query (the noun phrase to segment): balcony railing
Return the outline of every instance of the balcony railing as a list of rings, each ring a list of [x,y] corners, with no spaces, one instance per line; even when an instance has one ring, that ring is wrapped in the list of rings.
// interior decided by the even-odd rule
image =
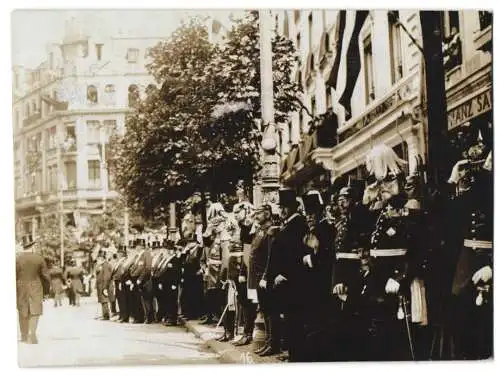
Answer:
[[[25,127],[29,126],[37,121],[41,119],[41,112],[39,111],[35,113],[23,120],[23,126]]]

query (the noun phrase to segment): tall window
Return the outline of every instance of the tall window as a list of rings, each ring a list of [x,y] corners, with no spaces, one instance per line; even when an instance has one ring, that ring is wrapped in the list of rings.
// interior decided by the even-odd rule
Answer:
[[[98,92],[96,87],[92,85],[89,85],[87,89],[87,101],[92,104],[97,104],[98,102]]]
[[[373,64],[373,58],[371,38],[369,35],[364,41],[363,45],[364,57],[364,64],[365,86],[365,96],[366,104],[369,104],[375,97],[374,87]]]
[[[394,152],[398,155],[398,157],[406,161],[407,163],[409,160],[409,156],[408,145],[404,140],[403,142],[399,144],[393,148]],[[407,175],[409,171],[409,167],[408,163],[402,168]]]
[[[56,148],[56,126],[53,126],[47,130],[47,150],[51,150]]]
[[[309,44],[309,48],[312,52],[312,45],[313,27],[313,17],[312,12],[311,12],[308,17],[308,32]]]
[[[68,150],[75,151],[76,151],[77,144],[77,140],[75,126],[73,123],[68,123],[65,128],[66,132],[65,137],[66,142],[70,145],[70,149]]]
[[[100,176],[100,161],[98,160],[89,160],[88,163],[88,175],[89,187],[94,188],[99,188],[101,187]]]
[[[489,26],[492,25],[492,12],[486,11],[480,11],[478,12],[479,18],[480,30],[484,30],[485,29]]]
[[[52,166],[48,166],[48,188],[50,192],[57,192],[58,190],[58,182],[57,175],[58,173],[56,164]]]
[[[134,106],[138,103],[139,97],[139,90],[137,86],[137,85],[132,84],[134,85],[130,85],[128,89],[128,101],[129,107],[133,107]]]
[[[105,94],[105,100],[108,105],[116,104],[116,90],[114,85],[110,84],[106,85],[104,90]]]
[[[103,44],[97,44],[95,45],[96,49],[96,53],[97,59],[98,60],[100,61],[102,58],[102,52]]]
[[[284,29],[283,33],[285,37],[289,38],[289,24],[288,17],[288,13],[285,9],[284,14]]]
[[[460,26],[459,11],[446,11],[441,13],[443,18],[444,33],[443,42],[443,58],[445,70],[448,71],[462,64],[462,56],[460,34]]]
[[[326,32],[324,42],[324,46],[325,52],[329,52],[331,51],[330,42],[330,34]]]
[[[89,144],[100,143],[100,123],[99,121],[95,121],[91,120],[93,121],[87,121],[87,143]]]
[[[390,45],[391,65],[391,80],[392,84],[393,84],[403,77],[402,53],[401,32],[399,21],[399,11],[391,11],[388,13],[389,27],[389,41]]]
[[[69,162],[65,162],[66,178],[66,183],[67,189],[76,189],[77,177],[76,166],[76,162],[72,161],[67,161]]]
[[[294,22],[297,23],[300,18],[300,10],[294,10]]]
[[[128,63],[138,63],[139,49],[135,48],[129,48],[126,56]]]
[[[296,37],[296,40],[297,50],[300,51],[301,45],[301,36],[299,32]]]

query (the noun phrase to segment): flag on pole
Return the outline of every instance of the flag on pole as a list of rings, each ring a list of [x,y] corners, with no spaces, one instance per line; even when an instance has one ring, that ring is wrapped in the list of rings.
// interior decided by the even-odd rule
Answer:
[[[327,85],[334,88],[337,92],[341,92],[339,85],[339,78],[345,75],[345,85],[339,100],[339,104],[343,106],[346,112],[346,118],[348,119],[352,116],[351,105],[351,99],[361,68],[361,60],[359,46],[359,35],[369,12],[365,10],[354,11],[354,18],[345,11],[340,11],[338,16],[336,38],[336,52],[333,66],[329,77],[327,81]]]

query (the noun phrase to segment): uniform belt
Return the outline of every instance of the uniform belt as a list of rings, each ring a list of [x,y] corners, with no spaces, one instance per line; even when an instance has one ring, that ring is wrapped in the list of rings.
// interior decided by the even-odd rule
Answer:
[[[209,259],[207,263],[210,265],[221,265],[222,263],[222,261],[220,260],[213,260]]]
[[[229,257],[239,257],[243,256],[243,252],[230,252],[229,255]]]
[[[375,257],[389,257],[402,256],[406,255],[407,251],[407,249],[371,249],[370,252],[370,256]]]
[[[492,241],[476,240],[465,239],[464,242],[464,246],[467,247],[475,249],[477,248],[482,249],[492,249],[493,247]]]
[[[361,258],[359,253],[344,252],[340,252],[336,254],[337,259],[357,259],[359,260]]]

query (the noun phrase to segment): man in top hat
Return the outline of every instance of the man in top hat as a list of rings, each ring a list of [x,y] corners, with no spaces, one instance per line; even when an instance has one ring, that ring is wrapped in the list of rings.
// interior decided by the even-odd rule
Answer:
[[[50,282],[50,278],[44,258],[40,255],[34,252],[35,242],[31,235],[26,235],[23,239],[23,250],[16,255],[16,280],[17,306],[21,336],[21,341],[33,344],[39,343],[36,335],[39,317],[43,312],[43,300],[45,293],[48,293]]]
[[[287,324],[287,333],[289,361],[294,362],[303,361],[305,353],[305,331],[304,324],[307,316],[304,310],[309,300],[308,290],[304,287],[308,286],[308,266],[304,266],[304,257],[310,253],[303,241],[308,229],[306,221],[303,216],[298,213],[298,203],[296,193],[291,189],[280,189],[279,194],[281,213],[284,223],[281,230],[277,234],[272,245],[267,276],[268,285],[271,284],[281,305],[281,311],[284,312]]]
[[[101,320],[109,320],[110,318],[109,302],[110,288],[112,282],[111,273],[112,275],[112,270],[110,265],[106,258],[106,254],[104,251],[100,251],[97,256],[96,271],[96,287],[98,303],[100,303],[102,308],[102,313]]]
[[[327,337],[324,331],[324,326],[330,319],[331,310],[329,308],[330,298],[330,289],[334,256],[333,249],[334,236],[333,227],[326,219],[323,214],[324,203],[320,193],[315,190],[311,190],[302,197],[308,226],[308,232],[305,237],[305,244],[309,247],[310,253],[303,257],[304,266],[308,268],[308,272],[310,303],[308,304],[309,312],[304,312],[307,316],[307,337],[309,353],[306,360],[311,361],[327,360],[326,355],[326,350],[330,347],[327,341]]]

